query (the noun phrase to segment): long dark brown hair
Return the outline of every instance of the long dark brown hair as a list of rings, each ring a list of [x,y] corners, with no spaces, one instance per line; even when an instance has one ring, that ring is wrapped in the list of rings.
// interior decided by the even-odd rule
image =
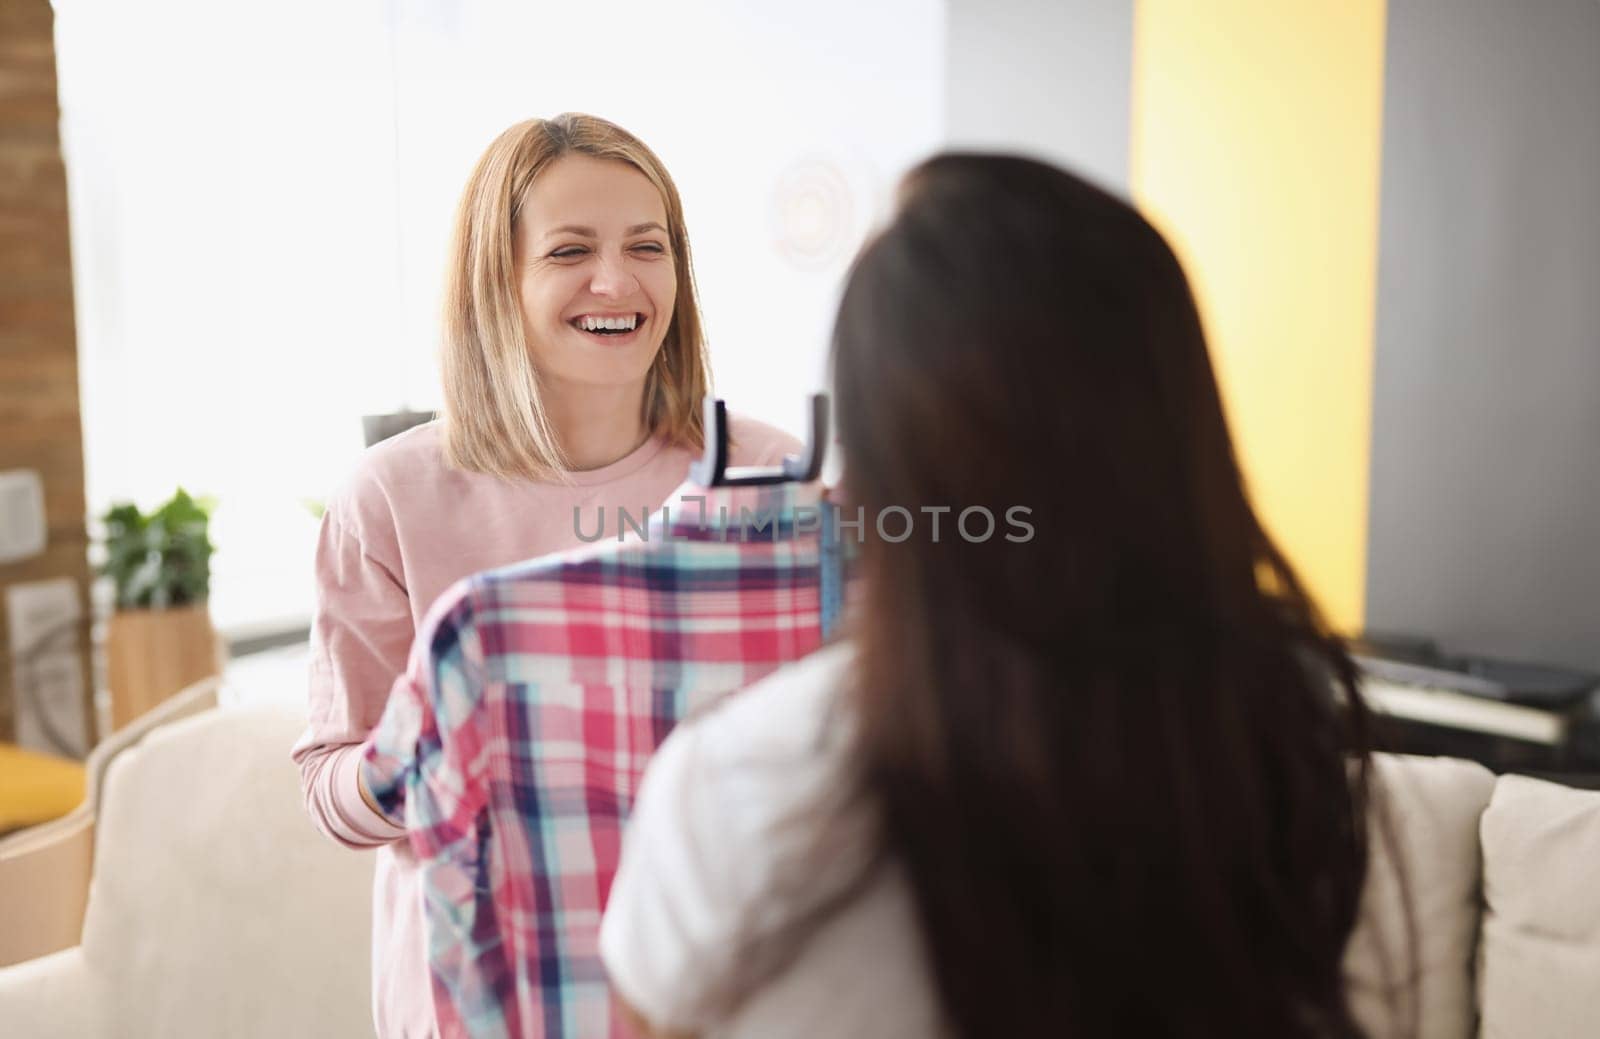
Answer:
[[[834,372],[848,496],[871,517],[898,505],[917,520],[915,536],[896,544],[870,537],[864,547],[855,689],[861,721],[857,758],[865,788],[882,805],[886,850],[905,865],[947,1020],[961,1036],[1342,1036],[1360,1033],[1346,1005],[1340,961],[1355,921],[1367,863],[1368,717],[1349,658],[1250,506],[1230,439],[1197,311],[1181,266],[1163,239],[1132,207],[1062,170],[1018,157],[943,154],[919,166],[903,182],[896,218],[857,258],[835,327]],[[958,529],[961,511],[981,507],[997,520],[989,538],[980,512]]]

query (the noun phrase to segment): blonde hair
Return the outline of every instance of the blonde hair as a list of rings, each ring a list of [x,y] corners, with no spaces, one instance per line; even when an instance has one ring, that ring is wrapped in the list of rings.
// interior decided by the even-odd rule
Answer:
[[[642,420],[650,433],[698,450],[704,444],[702,402],[709,389],[709,369],[680,197],[664,165],[644,143],[621,127],[591,115],[565,113],[550,119],[532,119],[509,127],[490,144],[471,174],[457,210],[445,289],[441,359],[444,405],[442,410],[445,459],[452,467],[515,479],[563,479],[568,465],[544,403],[523,324],[513,244],[523,202],[542,170],[561,156],[574,153],[630,164],[653,183],[664,203],[677,284],[672,322],[646,379]]]

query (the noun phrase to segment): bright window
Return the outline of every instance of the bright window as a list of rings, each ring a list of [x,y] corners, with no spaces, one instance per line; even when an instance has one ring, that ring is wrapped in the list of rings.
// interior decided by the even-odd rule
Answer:
[[[310,567],[317,523],[303,502],[327,497],[361,452],[361,415],[436,406],[435,325],[445,246],[458,193],[476,157],[497,132],[519,119],[577,109],[605,116],[638,133],[664,159],[683,193],[719,390],[733,407],[800,433],[807,389],[821,386],[830,320],[849,258],[886,206],[896,176],[940,143],[944,8],[932,0],[858,4],[520,4],[386,2],[173,5],[57,0],[58,70],[71,201],[88,492],[92,514],[119,498],[151,505],[179,486],[217,496],[212,612],[221,629],[306,622],[314,602]]]

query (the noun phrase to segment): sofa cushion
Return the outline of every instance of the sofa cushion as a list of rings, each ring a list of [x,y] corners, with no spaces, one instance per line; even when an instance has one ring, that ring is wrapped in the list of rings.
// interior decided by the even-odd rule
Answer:
[[[1484,1036],[1592,1037],[1600,1033],[1600,861],[1600,792],[1579,790],[1520,776],[1501,777],[1481,824],[1485,911],[1480,956],[1479,1003]]]
[[[1409,1023],[1415,1013],[1418,1037],[1460,1039],[1472,1034],[1474,1019],[1474,956],[1479,920],[1480,864],[1477,827],[1495,786],[1495,776],[1478,764],[1452,759],[1377,754],[1373,778],[1372,853],[1358,924],[1347,951],[1346,968],[1352,1010],[1373,1039],[1412,1034]],[[1416,960],[1420,973],[1413,1000],[1406,991],[1409,960],[1399,863],[1417,939]],[[1385,824],[1394,841],[1385,838]]]

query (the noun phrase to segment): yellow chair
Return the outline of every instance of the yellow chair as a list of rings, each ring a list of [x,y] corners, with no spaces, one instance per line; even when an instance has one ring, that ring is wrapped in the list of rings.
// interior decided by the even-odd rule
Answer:
[[[82,763],[0,742],[0,833],[49,821],[65,815],[83,801],[86,785],[86,770]]]

